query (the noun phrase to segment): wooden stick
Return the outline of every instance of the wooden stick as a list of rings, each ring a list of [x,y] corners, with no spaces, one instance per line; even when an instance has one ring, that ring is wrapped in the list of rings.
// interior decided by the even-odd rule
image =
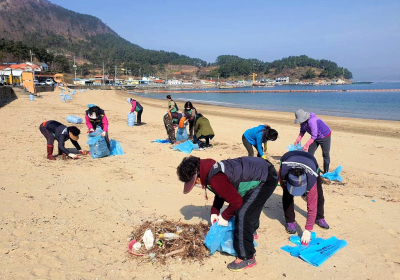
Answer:
[[[167,257],[180,253],[184,252],[185,247],[182,248],[174,251],[173,251],[165,255],[165,257]]]

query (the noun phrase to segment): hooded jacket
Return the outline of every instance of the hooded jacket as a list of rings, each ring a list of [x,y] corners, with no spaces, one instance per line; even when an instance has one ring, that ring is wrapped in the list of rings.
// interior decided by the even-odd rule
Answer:
[[[249,157],[242,157],[240,158],[225,160],[218,162],[212,159],[200,160],[200,177],[203,188],[207,188],[215,194],[214,202],[211,210],[211,214],[219,214],[220,211],[225,201],[229,203],[229,205],[221,215],[226,220],[231,219],[235,213],[243,204],[243,197],[252,189],[266,182],[268,175],[268,170],[270,163],[261,158]]]
[[[318,139],[322,139],[330,135],[331,131],[328,125],[321,120],[320,118],[316,117],[315,113],[310,112],[310,115],[309,119],[305,122],[301,124],[300,129],[300,136],[304,136],[305,132],[307,132],[311,135],[311,139],[314,140]]]
[[[51,121],[47,121],[43,128],[47,129],[50,133],[52,133],[54,137],[58,142],[58,149],[67,155],[70,153],[65,147],[65,143],[66,141],[71,140],[72,143],[78,151],[82,149],[81,148],[78,142],[71,139],[70,139],[69,134],[68,128],[64,125],[56,121],[52,120]]]
[[[244,136],[250,144],[256,147],[258,152],[262,157],[264,154],[262,146],[263,143],[262,138],[266,127],[263,125],[258,125],[260,126],[249,129],[245,131]]]
[[[212,128],[208,119],[203,116],[204,115],[199,114],[197,119],[195,125],[194,129],[196,137],[199,138],[202,136],[214,136],[214,132]]]

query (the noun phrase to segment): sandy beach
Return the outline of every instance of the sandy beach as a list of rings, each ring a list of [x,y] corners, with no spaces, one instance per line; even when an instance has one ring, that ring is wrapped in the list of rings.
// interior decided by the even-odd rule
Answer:
[[[185,263],[171,258],[166,266],[149,264],[129,255],[126,249],[127,239],[133,228],[142,222],[157,216],[191,223],[208,222],[213,195],[209,192],[209,201],[205,200],[203,191],[196,189],[187,195],[182,195],[183,185],[177,178],[176,168],[185,154],[172,150],[169,145],[154,143],[150,141],[167,137],[162,119],[167,107],[167,101],[138,98],[143,107],[142,126],[128,127],[126,121],[130,108],[125,99],[131,95],[122,91],[107,91],[91,90],[73,95],[73,100],[63,103],[58,92],[46,92],[31,102],[28,95],[19,95],[18,99],[0,109],[1,129],[0,146],[0,279],[266,279],[400,279],[400,230],[397,219],[400,215],[400,122],[356,119],[325,116],[321,118],[332,128],[331,171],[339,165],[343,166],[343,183],[324,184],[326,220],[332,228],[327,231],[315,226],[314,231],[322,238],[335,236],[348,242],[348,246],[340,251],[320,267],[313,267],[281,250],[282,246],[290,244],[284,228],[284,220],[281,200],[282,190],[279,186],[267,202],[261,215],[257,253],[257,267],[238,273],[230,272],[225,266],[235,258],[217,253],[202,263]],[[209,119],[216,135],[212,142],[213,148],[195,152],[191,155],[219,160],[247,155],[241,141],[242,134],[247,129],[262,124],[269,124],[279,132],[278,140],[268,144],[268,156],[278,169],[279,159],[286,151],[286,147],[296,139],[300,128],[294,124],[294,113],[273,112],[220,107],[193,104]],[[62,160],[50,161],[46,159],[46,142],[38,127],[43,121],[52,119],[67,124],[65,119],[69,114],[83,118],[87,103],[95,103],[105,110],[110,123],[109,130],[110,138],[119,140],[126,155],[96,159],[81,156],[79,160]],[[306,204],[302,199],[296,198],[296,222],[304,229]],[[84,149],[88,149],[85,123],[77,125],[82,132],[79,142]],[[319,148],[315,155],[322,166],[322,153]],[[184,103],[177,102],[181,110]],[[69,141],[66,148],[73,148]]]

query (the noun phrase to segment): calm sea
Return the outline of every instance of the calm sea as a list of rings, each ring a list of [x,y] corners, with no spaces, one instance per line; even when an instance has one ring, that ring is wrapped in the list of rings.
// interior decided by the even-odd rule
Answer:
[[[362,91],[358,92],[349,92],[345,91],[335,92],[297,92],[279,93],[267,92],[245,93],[221,93],[219,89],[209,89],[199,93],[178,93],[171,91],[172,98],[177,101],[190,101],[195,105],[197,103],[217,105],[222,106],[265,110],[293,112],[300,108],[318,114],[356,118],[394,120],[400,121],[400,92],[389,92],[385,91],[375,92]],[[276,86],[272,88],[264,88],[263,90],[321,90],[325,89],[330,90],[334,89],[345,90],[400,89],[400,83],[374,83],[367,85],[318,86]],[[159,99],[165,99],[166,93],[147,92],[138,94],[141,96]],[[261,90],[260,88],[239,88],[231,90]]]

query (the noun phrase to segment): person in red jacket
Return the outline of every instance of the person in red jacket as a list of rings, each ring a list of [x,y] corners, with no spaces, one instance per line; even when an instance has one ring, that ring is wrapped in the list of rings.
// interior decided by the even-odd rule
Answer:
[[[95,131],[97,126],[101,127],[103,131],[101,135],[103,137],[105,137],[106,142],[109,149],[110,149],[110,144],[108,132],[108,126],[109,126],[107,117],[105,113],[102,109],[97,106],[93,106],[86,111],[85,117],[85,121],[89,132],[91,132]]]
[[[184,194],[189,193],[197,183],[204,189],[208,189],[215,194],[213,205],[211,209],[211,223],[217,222],[220,226],[227,226],[230,219],[235,215],[235,220],[234,241],[233,245],[238,257],[237,259],[228,265],[228,269],[234,271],[239,271],[256,265],[255,254],[255,250],[253,242],[254,238],[253,234],[258,229],[260,215],[265,203],[275,190],[278,180],[277,172],[272,164],[262,158],[246,157],[224,160],[217,162],[212,159],[201,159],[197,157],[191,156],[183,159],[181,163],[177,168],[177,173],[179,178],[184,184]],[[221,213],[221,209],[225,201],[230,205]]]

